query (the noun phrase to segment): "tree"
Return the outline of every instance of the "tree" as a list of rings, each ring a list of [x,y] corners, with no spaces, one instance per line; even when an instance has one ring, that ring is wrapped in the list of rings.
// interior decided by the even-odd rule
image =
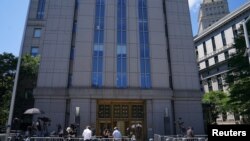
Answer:
[[[246,51],[246,47],[245,40],[242,28],[239,29],[239,34],[235,40],[235,42],[232,46],[236,49],[236,53],[230,54],[230,58],[228,62],[229,69],[232,70],[226,77],[226,81],[229,85],[229,90],[230,96],[229,94],[230,99],[229,103],[231,104],[233,109],[235,113],[238,113],[246,117],[250,115],[250,108],[249,110],[250,104],[250,67],[248,59],[248,57],[245,53]],[[247,24],[248,29],[250,29],[250,23]]]
[[[22,58],[21,65],[18,82],[17,93],[15,103],[14,117],[19,117],[19,118],[23,116],[23,112],[25,109],[33,107],[34,102],[32,93],[33,89],[36,85],[39,63],[39,57],[33,57],[29,55],[24,55]],[[8,53],[7,53],[0,54],[0,93],[0,126],[3,127],[7,124],[6,123],[8,116],[11,96],[13,84],[14,84],[14,79],[16,71],[17,59],[13,54]]]
[[[17,92],[14,111],[14,117],[16,117],[24,119],[24,117],[23,113],[26,109],[33,108],[34,102],[33,93],[33,89],[34,89],[36,85],[38,72],[39,64],[39,57],[34,57],[30,55],[24,55],[22,58],[20,71],[19,74],[19,78],[18,83]],[[26,122],[30,122],[28,121],[23,121]]]
[[[0,92],[0,127],[4,127],[6,123],[8,115],[8,110],[10,103],[11,95],[14,79],[16,67],[17,62],[17,58],[12,54],[8,53],[2,53],[4,54],[0,54]]]
[[[212,92],[205,93],[205,94],[202,99],[203,104],[206,105],[206,115],[207,123],[210,124],[216,124],[216,119],[217,119],[219,114],[221,113],[225,113],[225,112],[229,111],[229,107],[228,102],[229,98],[228,98],[227,94],[221,91],[210,91]]]

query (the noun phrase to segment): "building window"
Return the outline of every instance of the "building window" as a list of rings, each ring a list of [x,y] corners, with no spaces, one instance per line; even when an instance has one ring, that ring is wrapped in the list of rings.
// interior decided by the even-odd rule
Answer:
[[[221,75],[219,75],[217,76],[218,90],[223,91],[223,86],[222,79]]]
[[[216,51],[216,46],[214,37],[211,38],[212,41],[213,51]]]
[[[213,91],[212,82],[211,78],[209,78],[208,80],[207,78],[208,89],[209,91]]]
[[[215,63],[218,63],[218,56],[215,56],[214,59]]]
[[[209,67],[209,61],[207,59],[205,62],[206,67]]]
[[[39,48],[35,46],[32,46],[31,49],[30,55],[34,57],[38,55],[39,53],[38,54]]]
[[[94,39],[93,59],[92,70],[92,86],[95,87],[101,87],[102,85],[103,64],[103,58],[104,40],[104,22],[105,4],[105,0],[96,0],[96,7],[95,20]]]
[[[238,32],[236,28],[236,27],[235,23],[232,27],[234,37],[235,39],[238,35]]]
[[[126,70],[127,66],[126,61],[127,56],[126,51],[126,1],[128,0],[118,0],[117,3],[117,80],[117,87],[119,88],[123,88],[127,87],[127,77]]]
[[[41,28],[35,28],[33,33],[33,37],[38,38],[42,37],[41,36]]]
[[[44,15],[45,7],[46,0],[39,0],[38,3],[37,13],[36,18],[39,19],[43,19]]]
[[[224,52],[225,59],[226,61],[229,57],[229,52],[227,50],[226,52]]]
[[[203,46],[204,54],[207,55],[206,43],[204,42],[203,41]]]
[[[223,31],[222,30],[221,35],[223,46],[226,46],[227,45],[225,36],[225,32]]]
[[[138,0],[138,5],[139,21],[138,19],[139,24],[139,28],[140,52],[140,59],[141,79],[141,88],[151,88],[151,82],[150,65],[149,47],[149,43],[148,26],[147,9],[147,0]]]

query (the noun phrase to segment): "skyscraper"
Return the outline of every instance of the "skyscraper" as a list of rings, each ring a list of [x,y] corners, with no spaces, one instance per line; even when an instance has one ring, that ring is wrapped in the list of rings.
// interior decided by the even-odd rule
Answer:
[[[199,30],[198,32],[200,33],[205,29],[210,26],[214,23],[216,22],[229,13],[228,3],[227,0],[203,0],[203,1],[200,7],[199,16]]]
[[[31,0],[23,49],[23,54],[28,53],[41,56],[37,86],[34,91],[35,107],[41,108],[52,121],[50,129],[55,129],[57,124],[65,125],[79,121],[81,130],[87,125],[94,127],[98,136],[104,128],[111,129],[117,125],[125,136],[126,129],[134,124],[142,126],[141,137],[151,137],[153,133],[164,134],[174,134],[177,129],[175,122],[178,118],[182,118],[185,126],[193,126],[197,134],[203,133],[203,123],[201,103],[201,96],[198,73],[193,45],[193,41],[188,4],[188,0],[68,0]],[[164,118],[169,121],[164,123]]]

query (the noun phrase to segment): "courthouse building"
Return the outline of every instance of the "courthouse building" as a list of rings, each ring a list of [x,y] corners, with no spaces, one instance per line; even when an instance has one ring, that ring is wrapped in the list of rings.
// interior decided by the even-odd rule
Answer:
[[[50,130],[56,130],[57,123],[65,126],[76,122],[80,123],[81,132],[87,124],[96,129],[96,134],[100,135],[104,128],[113,129],[114,126],[118,126],[124,135],[127,128],[139,123],[142,127],[141,133],[144,138],[152,137],[153,133],[164,134],[175,134],[177,129],[175,122],[181,117],[185,127],[192,126],[197,134],[204,134],[201,101],[202,94],[200,88],[192,34],[188,0],[31,0],[28,16],[23,46],[23,54],[40,55],[41,60],[39,70],[37,85],[34,91],[35,107],[42,109],[51,120]]]
[[[228,67],[228,59],[232,53],[235,53],[235,48],[232,46],[234,42],[235,37],[237,37],[239,29],[242,25],[243,20],[247,18],[250,14],[250,3],[249,1],[234,11],[227,15],[222,18],[205,29],[196,36],[194,38],[195,47],[200,76],[202,88],[205,92],[221,90],[226,92],[228,87],[225,81],[225,77],[228,72],[229,74],[231,70]],[[233,123],[239,119],[232,114],[227,113],[226,117],[224,121]],[[216,120],[219,122],[223,122],[222,116]]]

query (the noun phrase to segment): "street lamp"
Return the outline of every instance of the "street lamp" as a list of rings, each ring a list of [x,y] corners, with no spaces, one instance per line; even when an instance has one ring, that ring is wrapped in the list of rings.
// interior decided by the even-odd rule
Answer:
[[[250,64],[250,50],[249,46],[250,48],[249,42],[248,33],[246,23],[250,20],[250,16],[246,19],[245,19],[242,21],[243,25],[244,34],[246,45],[246,56],[248,53],[248,59]]]

